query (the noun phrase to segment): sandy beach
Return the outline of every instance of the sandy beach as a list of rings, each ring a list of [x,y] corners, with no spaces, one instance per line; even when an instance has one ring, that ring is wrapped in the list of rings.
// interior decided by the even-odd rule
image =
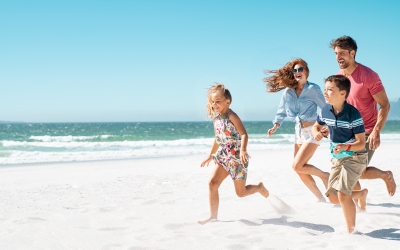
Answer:
[[[249,167],[248,184],[263,181],[272,196],[266,199],[259,194],[239,199],[235,194],[232,182],[228,177],[220,188],[220,199],[219,220],[200,226],[197,221],[209,217],[208,198],[208,180],[214,167],[199,168],[204,155],[192,155],[184,157],[156,158],[129,160],[19,165],[4,165],[0,167],[0,249],[154,249],[348,249],[400,249],[400,206],[399,193],[389,198],[384,182],[380,180],[362,180],[361,185],[369,189],[367,201],[367,212],[357,213],[357,235],[347,235],[345,228],[345,223],[341,208],[329,203],[318,203],[291,169],[292,151],[286,148],[267,151],[250,151],[251,159]],[[384,143],[376,152],[370,165],[386,170],[392,170],[396,181],[400,183],[399,156],[400,145]],[[330,165],[327,148],[320,147],[310,162],[328,172]],[[277,206],[275,196],[281,199],[293,209],[292,213],[280,214],[271,204]],[[322,181],[317,180],[319,187],[323,189]]]

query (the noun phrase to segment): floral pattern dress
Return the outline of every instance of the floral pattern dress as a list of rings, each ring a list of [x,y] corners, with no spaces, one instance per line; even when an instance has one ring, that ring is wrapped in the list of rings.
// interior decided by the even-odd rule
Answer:
[[[214,126],[216,142],[219,146],[219,148],[216,153],[212,155],[212,157],[215,163],[222,166],[230,175],[233,180],[246,180],[248,163],[243,164],[240,160],[241,137],[232,123],[229,118],[229,112],[226,114],[221,114],[214,119]]]

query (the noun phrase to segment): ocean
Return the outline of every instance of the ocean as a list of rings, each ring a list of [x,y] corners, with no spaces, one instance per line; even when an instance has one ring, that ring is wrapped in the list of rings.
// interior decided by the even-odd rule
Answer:
[[[205,122],[140,122],[118,123],[0,123],[0,165],[52,162],[62,162],[108,160],[179,156],[195,154],[208,154],[213,140],[213,126],[211,121]],[[272,137],[267,137],[267,131],[273,124],[269,121],[245,121],[244,124],[249,135],[249,141],[248,150],[251,156],[251,150],[271,150],[279,148],[293,148],[294,136],[294,123],[285,121]],[[382,142],[400,142],[400,121],[387,121],[381,136]],[[329,143],[327,139],[321,145],[326,147]]]

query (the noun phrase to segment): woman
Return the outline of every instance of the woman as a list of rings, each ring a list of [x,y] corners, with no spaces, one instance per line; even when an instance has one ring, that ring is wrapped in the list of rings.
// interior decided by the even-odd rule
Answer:
[[[325,198],[317,186],[313,176],[320,177],[326,188],[329,176],[329,173],[323,171],[308,163],[316,150],[320,143],[314,139],[311,133],[312,127],[315,123],[317,118],[317,107],[321,108],[326,104],[323,94],[318,85],[307,81],[309,74],[309,69],[307,63],[303,60],[299,58],[291,61],[282,68],[277,70],[267,70],[265,74],[271,75],[263,79],[266,84],[267,92],[278,92],[283,90],[283,94],[277,112],[273,121],[274,126],[268,130],[268,135],[272,136],[274,132],[278,129],[286,117],[296,123],[295,130],[294,159],[292,166],[303,182],[317,198],[318,202],[324,202]]]

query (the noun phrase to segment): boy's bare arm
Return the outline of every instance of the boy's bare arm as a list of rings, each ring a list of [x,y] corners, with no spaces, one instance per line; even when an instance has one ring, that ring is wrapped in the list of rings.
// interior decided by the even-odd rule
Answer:
[[[365,149],[366,140],[365,139],[365,133],[360,133],[355,135],[355,139],[356,141],[352,143],[338,144],[337,143],[336,148],[339,152],[342,151],[357,151]]]

